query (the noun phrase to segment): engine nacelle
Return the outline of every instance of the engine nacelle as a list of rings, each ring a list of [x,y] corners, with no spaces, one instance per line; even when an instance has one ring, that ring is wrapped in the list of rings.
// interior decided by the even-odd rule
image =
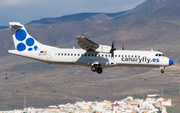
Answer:
[[[99,45],[99,47],[94,51],[98,52],[109,53],[111,49],[111,46],[103,45]]]

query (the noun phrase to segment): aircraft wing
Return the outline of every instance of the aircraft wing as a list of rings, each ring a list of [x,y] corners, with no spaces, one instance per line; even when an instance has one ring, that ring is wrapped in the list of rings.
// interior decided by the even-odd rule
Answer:
[[[77,44],[83,49],[89,51],[90,50],[95,51],[99,46],[99,45],[95,43],[83,36],[77,36],[74,38],[78,41]]]

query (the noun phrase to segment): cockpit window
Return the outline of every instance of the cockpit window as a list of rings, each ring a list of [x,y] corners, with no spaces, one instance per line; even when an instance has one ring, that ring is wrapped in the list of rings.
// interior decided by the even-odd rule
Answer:
[[[165,57],[165,55],[163,54],[161,55]]]
[[[161,57],[161,56],[165,57],[165,55],[163,54],[158,54],[158,53],[154,56],[158,56]]]

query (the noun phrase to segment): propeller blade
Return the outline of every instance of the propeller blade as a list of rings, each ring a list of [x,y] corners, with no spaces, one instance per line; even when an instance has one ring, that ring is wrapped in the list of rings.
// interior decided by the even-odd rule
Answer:
[[[113,46],[115,45],[115,41],[113,39],[111,49],[110,51],[111,55],[111,59],[113,57],[114,59],[114,51],[117,49]]]
[[[122,44],[122,50],[125,50],[124,44]]]
[[[114,52],[111,53],[111,58],[114,58]]]

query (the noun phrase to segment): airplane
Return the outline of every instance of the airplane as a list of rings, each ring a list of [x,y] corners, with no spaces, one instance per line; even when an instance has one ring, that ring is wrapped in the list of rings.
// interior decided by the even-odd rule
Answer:
[[[37,41],[33,37],[29,35],[24,26],[24,25],[18,22],[9,22],[9,25],[11,29],[15,48],[15,50],[8,50],[9,53],[12,54],[23,57],[43,62],[51,64],[62,65],[77,65],[91,68],[91,71],[96,72],[99,74],[101,74],[104,68],[121,67],[142,67],[155,68],[159,68],[161,73],[164,73],[164,68],[173,64],[173,61],[164,55],[162,52],[156,51],[151,50],[151,51],[129,50],[124,50],[124,48],[121,50],[117,50],[114,46],[116,41],[112,41],[112,45],[111,46],[105,45],[99,45],[83,36],[76,36],[75,39],[77,40],[77,44],[81,47],[81,49],[71,48],[60,48],[42,44]]]

